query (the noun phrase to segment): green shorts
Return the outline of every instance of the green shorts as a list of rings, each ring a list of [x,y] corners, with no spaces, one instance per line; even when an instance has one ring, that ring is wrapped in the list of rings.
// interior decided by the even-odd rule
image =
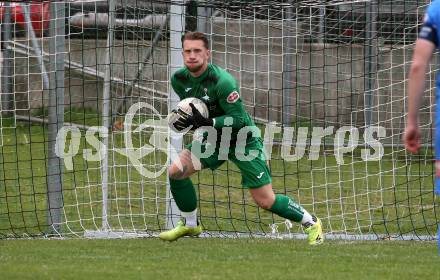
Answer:
[[[208,146],[214,144],[202,144],[199,142],[194,141],[190,144],[186,146],[200,161],[202,165],[202,168],[209,168],[213,170],[217,169],[219,167],[228,159],[234,163],[240,170],[242,177],[242,186],[245,188],[258,188],[272,182],[272,180],[269,168],[266,162],[264,151],[264,147],[261,138],[253,138],[248,141],[245,147],[238,148],[235,146],[231,146],[228,151],[220,151],[219,144],[215,148]],[[205,157],[197,152],[198,149],[194,150],[194,145],[200,145],[200,152],[205,154],[207,147],[210,149],[215,149],[212,155]],[[249,155],[251,151],[253,155]]]

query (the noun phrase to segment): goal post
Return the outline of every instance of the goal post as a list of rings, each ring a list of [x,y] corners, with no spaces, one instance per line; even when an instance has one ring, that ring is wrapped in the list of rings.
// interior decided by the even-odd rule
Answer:
[[[399,239],[436,240],[439,212],[434,191],[433,113],[435,104],[435,61],[430,65],[426,90],[421,109],[423,144],[421,152],[415,155],[407,154],[401,142],[405,122],[407,102],[407,76],[414,44],[427,3],[414,0],[361,1],[254,1],[250,2],[192,1],[191,18],[210,40],[211,62],[223,67],[237,79],[245,108],[261,130],[270,159],[270,167],[274,191],[292,196],[309,211],[320,217],[328,238],[354,240]],[[9,37],[1,36],[3,61],[1,69],[9,71],[11,80],[2,79],[1,102],[12,96],[5,89],[5,82],[12,84],[13,109],[0,108],[0,238],[38,237],[46,235],[51,225],[59,236],[100,238],[154,236],[177,223],[179,212],[172,200],[167,180],[166,168],[184,143],[191,141],[192,134],[181,138],[167,130],[166,117],[178,100],[170,85],[170,76],[182,65],[180,37],[185,30],[186,1],[106,1],[57,1],[64,11],[47,15],[42,3],[29,2],[0,4],[0,30],[11,29]],[[304,238],[301,226],[285,221],[258,207],[241,184],[240,172],[232,162],[226,162],[216,170],[203,170],[192,177],[198,198],[199,219],[206,231],[203,236]],[[48,196],[61,191],[58,219],[50,219],[52,206]],[[45,77],[42,69],[48,69],[50,89],[45,88]],[[59,179],[54,190],[49,183],[54,175]],[[35,15],[24,23],[26,9]],[[25,26],[32,26],[36,33],[30,36]],[[59,34],[49,29],[56,21]],[[51,172],[57,161],[63,167]],[[55,150],[47,150],[55,140]]]
[[[171,3],[170,10],[170,67],[169,78],[183,65],[183,59],[181,53],[182,48],[181,39],[182,34],[185,32],[185,10],[184,1],[178,1]],[[166,207],[166,229],[170,229],[175,227],[179,219],[180,212],[172,196],[169,180],[167,178],[166,197],[167,202]],[[178,154],[182,149],[182,137],[170,130],[168,143],[169,165],[175,159],[177,158]],[[179,101],[179,98],[171,86],[169,87],[168,108],[168,113],[171,113],[172,108],[176,108]]]

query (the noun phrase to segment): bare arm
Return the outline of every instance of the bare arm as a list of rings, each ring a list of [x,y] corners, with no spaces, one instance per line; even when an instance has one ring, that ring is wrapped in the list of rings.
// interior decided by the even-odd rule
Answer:
[[[431,42],[427,40],[422,39],[418,39],[415,46],[412,63],[409,74],[408,81],[408,89],[409,91],[408,96],[408,110],[407,125],[414,125],[418,126],[418,113],[420,106],[421,100],[424,92],[426,71],[430,61],[435,48],[435,45]]]
[[[421,39],[417,39],[412,62],[408,79],[408,113],[404,135],[404,143],[407,150],[413,153],[416,153],[420,147],[419,111],[421,101],[425,87],[425,79],[426,71],[435,48],[435,44],[429,40]]]

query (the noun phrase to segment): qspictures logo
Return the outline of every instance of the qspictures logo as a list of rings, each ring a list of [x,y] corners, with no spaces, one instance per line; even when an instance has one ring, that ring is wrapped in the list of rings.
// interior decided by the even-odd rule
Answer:
[[[100,126],[90,127],[83,136],[79,128],[74,126],[65,126],[58,132],[56,142],[56,155],[63,159],[66,170],[74,170],[74,158],[80,151],[82,136],[88,144],[82,151],[82,156],[85,161],[101,162],[114,152],[126,157],[131,165],[143,176],[149,178],[155,178],[161,175],[167,168],[167,164],[162,164],[159,169],[156,164],[147,164],[142,160],[152,153],[160,152],[166,155],[166,163],[170,162],[170,155],[177,155],[176,148],[169,144],[169,138],[174,137],[182,137],[172,132],[168,127],[168,120],[161,115],[153,106],[145,102],[139,102],[132,105],[125,116],[123,127],[123,147],[107,147],[101,140],[109,137],[108,127]],[[321,127],[299,127],[296,131],[295,127],[286,127],[282,128],[274,123],[268,123],[264,129],[264,156],[267,161],[271,159],[275,136],[279,139],[282,134],[280,154],[283,160],[291,162],[303,159],[308,149],[307,159],[312,161],[317,160],[322,154],[321,149],[326,138],[332,139],[333,155],[338,165],[344,164],[344,157],[360,146],[362,161],[380,161],[384,154],[384,148],[380,140],[386,136],[386,128],[379,126],[364,127],[362,137],[359,128],[348,126],[343,126],[335,130],[335,126]],[[226,160],[229,152],[234,152],[237,159],[241,161],[250,161],[261,155],[260,151],[256,150],[245,151],[245,144],[250,132],[253,137],[261,137],[261,130],[254,126],[247,126],[242,128],[234,135],[231,127],[226,126],[219,130],[209,127],[202,127],[195,131],[194,135],[204,136],[193,141],[193,153],[197,154],[197,158],[207,158],[213,155],[217,144],[220,151],[228,151],[224,153],[219,153],[219,159]],[[142,135],[148,137],[146,143],[139,141],[133,141],[133,135]],[[145,116],[145,111],[149,111],[148,118],[140,124],[141,116]],[[231,145],[230,139],[237,139],[236,145]],[[232,118],[223,123],[232,125]],[[361,136],[364,141],[359,141]],[[183,165],[178,162],[178,167]],[[194,162],[195,167],[199,164]]]
[[[103,126],[95,126],[88,128],[85,134],[85,140],[90,148],[83,148],[82,153],[83,159],[90,162],[95,161],[101,162],[107,157],[109,152],[115,152],[126,157],[132,166],[143,176],[150,178],[155,178],[159,176],[166,170],[167,166],[165,164],[158,170],[151,168],[141,160],[153,152],[161,152],[167,155],[166,163],[169,161],[169,151],[168,142],[169,136],[167,122],[152,105],[144,102],[138,102],[130,107],[125,116],[123,128],[124,148],[111,147],[111,151],[99,138],[109,138],[109,133],[108,128]],[[56,146],[56,155],[64,160],[66,170],[74,170],[73,158],[78,155],[82,136],[81,132],[78,127],[72,126],[65,126],[57,133]],[[149,133],[148,142],[137,148],[133,142],[133,134],[139,134],[148,129]],[[147,120],[140,124],[135,124],[134,120],[142,115],[141,110],[147,110],[152,113]]]

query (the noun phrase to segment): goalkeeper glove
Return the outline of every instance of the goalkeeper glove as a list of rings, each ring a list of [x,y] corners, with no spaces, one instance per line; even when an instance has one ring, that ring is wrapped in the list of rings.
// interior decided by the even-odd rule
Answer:
[[[204,117],[197,109],[194,105],[194,104],[191,103],[189,104],[192,110],[192,115],[190,115],[187,119],[187,124],[193,126],[193,129],[195,129],[199,128],[203,126],[213,126],[214,122],[213,123],[213,119]]]
[[[190,115],[180,109],[173,109],[170,115],[168,116],[169,122],[170,127],[175,129],[176,131],[181,132],[190,126],[186,123],[188,122],[187,120]]]
[[[176,109],[172,110],[170,121],[174,127],[178,131],[182,131],[191,126],[192,126],[192,131],[196,129],[203,126],[213,126],[213,119],[205,118],[197,109],[191,102],[190,106],[192,110],[192,115],[189,114],[180,109]]]

